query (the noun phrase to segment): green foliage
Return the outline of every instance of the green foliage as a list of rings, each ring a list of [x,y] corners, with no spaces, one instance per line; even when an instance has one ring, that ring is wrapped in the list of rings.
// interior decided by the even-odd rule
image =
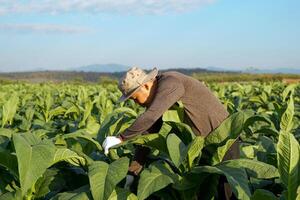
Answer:
[[[238,112],[233,114],[226,119],[224,121],[220,126],[213,131],[205,138],[205,142],[206,150],[207,151],[210,158],[206,158],[211,160],[211,164],[215,164],[220,163],[223,159],[226,153],[231,146],[237,139],[243,130],[244,126],[245,123],[249,116],[251,116],[251,112],[247,111],[243,112]]]
[[[184,155],[187,150],[185,144],[175,135],[177,134],[169,134],[167,138],[167,144],[170,157],[175,166],[177,167],[181,164],[184,159]]]
[[[14,116],[17,110],[18,103],[19,101],[19,97],[15,94],[13,95],[8,99],[9,100],[5,102],[2,109],[2,128],[7,124],[12,125],[13,119]]]
[[[149,168],[144,170],[141,175],[140,182],[138,187],[138,191],[137,193],[138,199],[144,200],[145,199],[153,193],[161,189],[174,182],[172,178],[168,175],[170,172],[168,168],[161,164],[158,164],[154,163],[154,164],[149,167]]]
[[[109,200],[136,200],[138,199],[137,196],[132,193],[131,193],[127,190],[122,188],[118,188],[118,186],[113,192],[109,198]]]
[[[275,200],[278,198],[271,192],[266,190],[260,189],[259,189],[255,191],[251,199],[252,200]]]
[[[42,141],[38,138],[31,134],[14,134],[13,137],[14,146],[15,146],[18,163],[20,182],[22,193],[22,195],[26,195],[28,191],[52,163],[52,159],[55,152],[55,146],[50,142],[46,141]]]
[[[129,165],[129,161],[128,159],[124,157],[110,164],[110,165],[104,162],[100,161],[96,161],[89,165],[89,177],[91,188],[92,195],[94,199],[102,200],[104,199],[108,199],[114,190],[117,184],[125,177],[127,173],[127,169]]]
[[[300,148],[299,144],[295,138],[290,132],[292,125],[292,120],[294,113],[294,109],[293,100],[291,99],[285,112],[282,117],[281,124],[281,129],[277,146],[277,150],[278,168],[280,174],[280,178],[283,183],[287,189],[286,199],[296,199],[297,193],[297,189],[300,183]]]
[[[245,169],[237,167],[238,166],[232,166],[226,163],[215,166],[203,166],[195,167],[192,171],[192,172],[197,174],[199,173],[203,173],[218,174],[226,176],[227,179],[235,195],[238,199],[250,199],[251,194],[250,189],[248,184],[247,175]]]
[[[220,84],[212,83],[208,85],[229,111],[230,116],[205,138],[194,134],[190,126],[184,123],[184,107],[180,101],[164,113],[162,126],[159,132],[135,137],[112,148],[108,156],[104,155],[102,144],[106,136],[118,135],[131,125],[144,110],[132,101],[117,103],[120,94],[115,83],[106,82],[101,85],[75,84],[6,84],[0,86],[0,119],[1,123],[0,136],[0,199],[111,199],[174,199],[193,200],[198,198],[205,199],[219,199],[218,192],[220,179],[227,179],[237,199],[299,199],[300,189],[300,149],[299,145],[300,135],[300,89],[299,84],[288,85],[278,82],[248,84],[240,83]],[[131,190],[124,189],[125,179],[130,161],[133,157],[135,144],[149,147],[151,152],[141,173],[135,180]],[[231,147],[237,140],[240,144],[241,159],[223,160]]]

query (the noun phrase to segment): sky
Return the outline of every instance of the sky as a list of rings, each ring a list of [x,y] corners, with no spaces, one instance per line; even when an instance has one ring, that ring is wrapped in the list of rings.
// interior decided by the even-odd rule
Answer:
[[[226,69],[233,69],[242,70],[250,67],[266,69],[290,67],[288,68],[300,69],[300,0],[295,0],[0,0],[0,71],[25,71],[38,69],[57,70],[65,70],[92,64],[116,63],[131,66],[139,66],[145,68],[175,68],[179,67],[190,68],[222,67]]]

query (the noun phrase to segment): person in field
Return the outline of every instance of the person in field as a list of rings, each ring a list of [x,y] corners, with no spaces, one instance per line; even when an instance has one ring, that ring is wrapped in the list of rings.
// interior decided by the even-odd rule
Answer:
[[[193,78],[178,72],[172,71],[161,73],[155,68],[147,74],[141,69],[137,67],[132,67],[119,82],[119,88],[123,94],[119,101],[124,101],[128,99],[132,99],[138,104],[146,108],[145,112],[138,117],[133,124],[117,137],[110,136],[105,139],[103,146],[106,152],[111,147],[124,141],[140,134],[155,133],[159,131],[162,124],[162,114],[178,101],[183,103],[185,114],[185,121],[192,129],[195,135],[206,136],[220,125],[223,120],[227,118],[229,114],[218,99],[214,95],[204,84]],[[129,173],[137,176],[141,171],[151,149],[139,146],[136,149],[134,158],[129,167]],[[224,180],[219,184],[222,191],[219,191],[221,199],[227,199],[234,198],[228,183]],[[237,141],[226,154],[224,160],[239,158],[239,149]]]

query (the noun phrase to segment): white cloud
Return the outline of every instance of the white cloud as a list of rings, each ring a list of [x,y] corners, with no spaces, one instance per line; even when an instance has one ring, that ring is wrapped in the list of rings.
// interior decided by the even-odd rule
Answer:
[[[0,31],[4,31],[23,32],[33,32],[52,33],[70,33],[68,34],[76,33],[80,33],[89,31],[89,29],[82,27],[68,26],[52,24],[0,24]]]
[[[21,13],[41,13],[54,14],[61,13],[78,12],[101,13],[109,13],[132,14],[160,14],[182,12],[186,12],[192,9],[198,8],[204,5],[210,4],[216,0],[32,0],[24,2],[25,1],[11,0],[0,0],[0,14]]]

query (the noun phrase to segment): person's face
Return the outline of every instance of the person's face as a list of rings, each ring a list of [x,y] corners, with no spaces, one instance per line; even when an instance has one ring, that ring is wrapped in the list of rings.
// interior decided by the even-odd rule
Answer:
[[[131,99],[132,99],[137,103],[142,106],[146,107],[149,106],[152,100],[153,92],[151,94],[151,89],[153,85],[153,82],[149,82],[140,87],[140,89],[138,91],[134,92],[130,98]]]
[[[142,106],[147,106],[145,105],[146,103],[150,93],[148,91],[143,85],[138,91],[134,92],[132,96],[129,98],[135,101],[135,103],[137,103]]]

